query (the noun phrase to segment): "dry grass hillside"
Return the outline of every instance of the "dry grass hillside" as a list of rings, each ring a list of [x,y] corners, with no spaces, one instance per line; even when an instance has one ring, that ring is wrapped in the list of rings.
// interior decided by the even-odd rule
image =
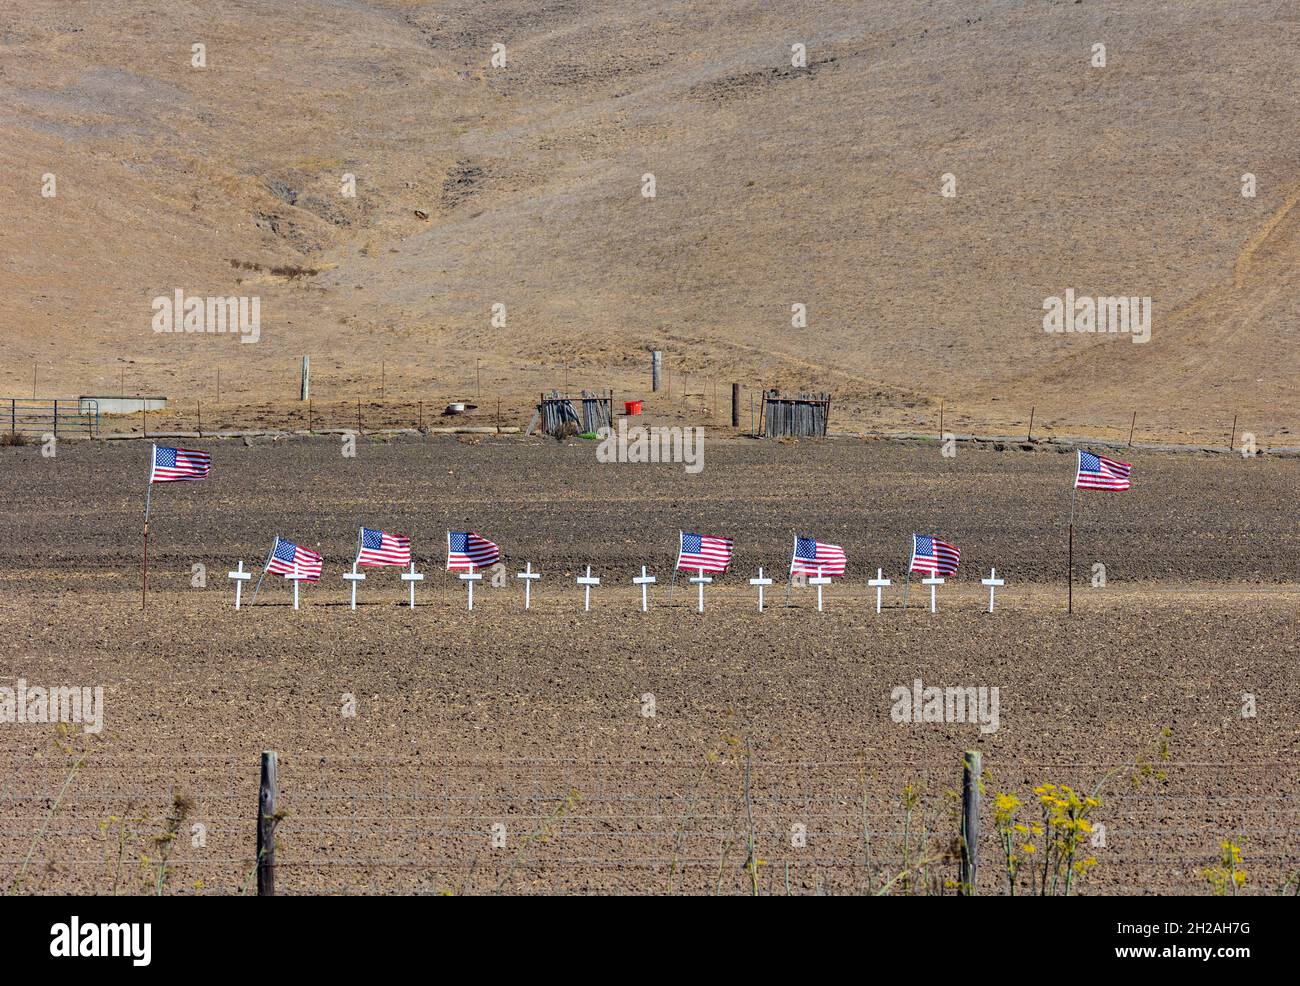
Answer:
[[[529,393],[564,380],[632,395],[647,389],[646,348],[664,349],[682,414],[681,389],[712,397],[708,381],[815,386],[836,392],[842,427],[932,430],[943,398],[952,428],[1018,430],[1035,405],[1042,432],[1118,434],[1135,408],[1148,437],[1223,437],[1233,413],[1265,443],[1296,445],[1294,330],[1300,313],[1300,146],[1295,52],[1300,49],[1300,7],[1276,0],[1212,2],[738,2],[301,0],[216,0],[203,4],[44,1],[0,9],[0,260],[6,291],[0,394],[53,396],[126,391],[212,402],[219,366],[225,417],[291,406],[298,354],[312,353],[318,401],[376,399],[382,363],[386,399],[430,402],[465,394],[481,361],[484,397],[504,395],[507,415],[521,415]],[[262,301],[261,342],[152,332],[150,298],[180,288],[190,295],[256,294]],[[1151,296],[1152,341],[1045,334],[1042,300],[1071,288],[1081,294]],[[808,327],[790,326],[794,303],[807,304]],[[791,67],[793,43],[807,45],[807,67]],[[192,44],[206,45],[206,68],[192,67]],[[1242,197],[1242,174],[1256,175],[1257,196]],[[1089,64],[1096,42],[1106,44],[1106,67]],[[956,176],[956,197],[939,194],[943,174]],[[40,195],[44,174],[56,175],[57,196]],[[494,303],[506,305],[506,327],[489,322]],[[489,65],[495,43],[505,45],[506,66]],[[342,195],[343,174],[356,175],[356,197]],[[656,197],[641,195],[644,174],[654,174]]]

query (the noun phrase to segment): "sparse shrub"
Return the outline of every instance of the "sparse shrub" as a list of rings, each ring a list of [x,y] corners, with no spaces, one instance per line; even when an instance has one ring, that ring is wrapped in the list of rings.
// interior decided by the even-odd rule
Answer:
[[[1236,897],[1240,890],[1247,882],[1247,873],[1243,866],[1242,841],[1223,840],[1220,844],[1221,854],[1218,864],[1203,871],[1204,876],[1213,894],[1217,896],[1231,895]]]

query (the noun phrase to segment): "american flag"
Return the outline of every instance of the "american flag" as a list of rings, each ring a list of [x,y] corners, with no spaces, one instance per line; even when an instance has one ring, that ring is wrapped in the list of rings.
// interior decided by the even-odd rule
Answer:
[[[285,540],[277,536],[266,571],[277,574],[299,576],[308,581],[318,581],[322,572],[322,560],[320,554]]]
[[[1131,465],[1079,449],[1075,484],[1075,488],[1121,491],[1130,489],[1131,485],[1130,479]]]
[[[448,547],[447,570],[470,570],[495,563],[500,558],[500,549],[496,544],[474,532],[448,531]]]
[[[733,549],[733,541],[727,538],[700,535],[696,533],[679,532],[679,555],[676,568],[682,570],[716,572],[726,572],[729,566]]]
[[[957,572],[961,554],[960,550],[954,546],[932,537],[914,534],[914,547],[909,571],[927,573],[940,576],[953,575]]]
[[[384,566],[393,565],[405,567],[411,563],[410,540],[403,536],[396,536],[383,531],[361,527],[357,560],[357,564],[371,566]]]
[[[846,554],[842,547],[817,541],[815,539],[796,536],[791,566],[791,574],[835,576],[844,574],[846,566]]]
[[[209,452],[154,445],[150,483],[158,483],[178,481],[200,480],[208,477],[210,469],[210,456]]]

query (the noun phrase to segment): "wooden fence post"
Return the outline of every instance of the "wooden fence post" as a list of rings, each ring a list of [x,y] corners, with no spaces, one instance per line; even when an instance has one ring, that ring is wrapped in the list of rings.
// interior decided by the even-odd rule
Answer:
[[[740,422],[740,384],[732,382],[732,402],[731,423],[733,428],[739,428]]]
[[[258,896],[275,896],[275,835],[277,806],[277,754],[273,751],[263,751],[261,758],[261,771],[258,808],[257,833],[257,878]]]
[[[975,896],[979,840],[980,780],[982,770],[982,754],[975,751],[966,751],[963,758],[962,797],[962,808],[960,842],[961,853],[960,861],[959,896]]]

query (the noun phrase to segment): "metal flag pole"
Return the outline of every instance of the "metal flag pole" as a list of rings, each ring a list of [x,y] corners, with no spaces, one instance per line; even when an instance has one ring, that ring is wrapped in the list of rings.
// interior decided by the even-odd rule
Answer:
[[[142,578],[142,610],[147,609],[148,542],[149,532],[149,518],[151,503],[151,496],[153,481],[153,459],[151,459],[150,477],[146,492],[146,500],[144,512],[143,531]],[[153,454],[156,457],[156,450]]]
[[[793,582],[793,566],[795,558],[797,554],[797,547],[798,537],[796,533],[794,544],[788,577],[786,598],[785,599],[785,606],[789,608]]]
[[[268,571],[271,560],[279,540],[277,534],[266,559],[263,572],[259,578],[254,590],[253,597],[250,603],[250,607],[256,604],[257,595],[263,580]]]
[[[675,584],[677,576],[678,568],[681,558],[681,552],[682,532],[679,528],[679,553],[675,564],[670,582],[670,594],[667,606],[671,607],[675,588]]]
[[[1070,518],[1068,532],[1067,569],[1067,596],[1068,600],[1067,607],[1067,613],[1072,615],[1073,609],[1073,533],[1075,510],[1077,498],[1077,475],[1076,484],[1072,492]]]
[[[910,577],[912,570],[913,563],[915,559],[916,545],[916,535],[913,533],[913,552],[908,564],[907,574],[905,580],[905,590],[902,608],[905,610],[907,606],[910,587]]]

